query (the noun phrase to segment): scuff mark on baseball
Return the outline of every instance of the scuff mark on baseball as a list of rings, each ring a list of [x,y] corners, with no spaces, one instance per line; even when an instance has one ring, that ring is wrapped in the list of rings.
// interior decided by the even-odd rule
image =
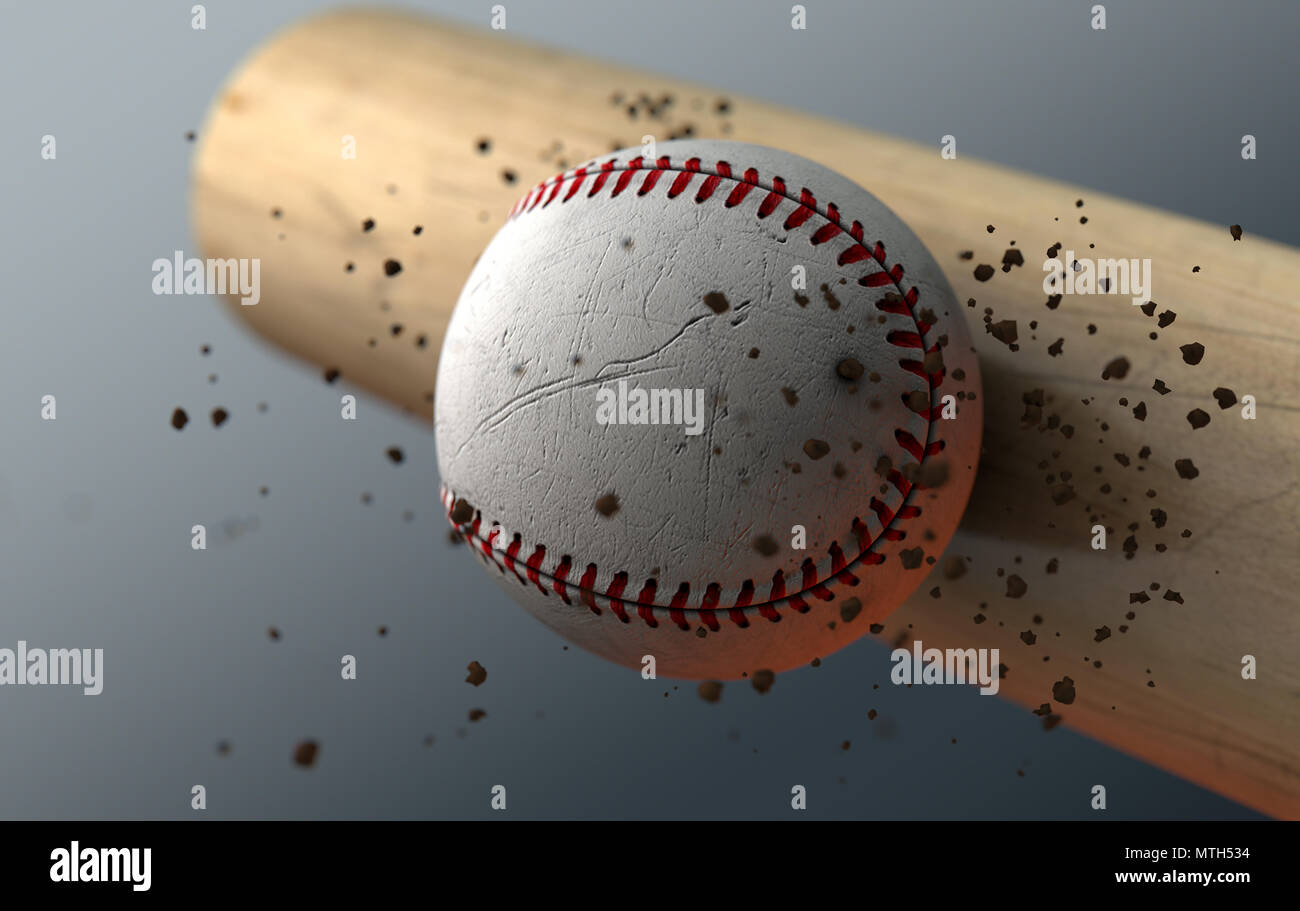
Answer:
[[[653,159],[634,149],[604,155],[532,189],[491,242],[465,284],[446,335],[438,371],[435,432],[446,513],[494,578],[534,616],[585,649],[632,668],[653,654],[661,675],[720,679],[799,666],[851,643],[901,604],[943,552],[961,517],[976,474],[982,425],[979,367],[963,315],[937,263],[907,226],[875,197],[843,177],[795,154],[733,142],[681,141],[660,144]]]

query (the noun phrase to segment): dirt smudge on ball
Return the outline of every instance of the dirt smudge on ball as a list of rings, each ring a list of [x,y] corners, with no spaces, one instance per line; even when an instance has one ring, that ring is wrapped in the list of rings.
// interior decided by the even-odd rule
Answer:
[[[830,449],[829,444],[822,440],[814,439],[808,439],[803,445],[803,450],[812,460],[819,460],[829,453]]]
[[[720,314],[729,310],[730,306],[725,295],[717,291],[713,291],[704,295],[703,301],[706,306],[716,314]]]

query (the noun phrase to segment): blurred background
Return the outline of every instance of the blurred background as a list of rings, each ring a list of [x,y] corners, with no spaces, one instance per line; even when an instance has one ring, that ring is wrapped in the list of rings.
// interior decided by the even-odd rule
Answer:
[[[492,785],[508,787],[510,818],[761,818],[786,816],[793,784],[809,788],[808,818],[1089,818],[1088,788],[1105,783],[1114,818],[1251,818],[1255,813],[1061,727],[1049,731],[1026,709],[958,687],[891,687],[887,647],[865,639],[812,667],[782,675],[768,694],[731,682],[716,705],[700,700],[694,683],[649,682],[567,645],[516,607],[445,533],[430,429],[363,395],[358,422],[338,420],[339,386],[246,333],[213,298],[151,294],[151,262],[180,249],[197,256],[187,206],[189,158],[209,100],[243,57],[279,28],[327,6],[305,0],[206,3],[207,29],[192,30],[190,4],[4,3],[0,53],[5,128],[0,134],[5,325],[0,330],[0,646],[104,648],[103,695],[88,698],[76,687],[0,687],[0,818],[188,818],[193,785],[206,786],[209,818],[487,818]],[[1105,32],[1089,28],[1089,5],[1010,2],[808,3],[809,31],[789,29],[789,4],[663,2],[617,9],[591,0],[505,2],[510,34],[805,109],[933,145],[953,133],[961,152],[1296,244],[1300,180],[1291,166],[1300,135],[1291,97],[1300,6],[1290,3],[1109,2]],[[492,3],[423,2],[405,6],[486,28]],[[314,768],[295,766],[294,748],[307,738],[321,746]],[[209,550],[192,552],[189,529],[208,526]],[[1258,136],[1259,161],[1241,161],[1244,133]],[[341,655],[357,656],[358,680],[340,680]],[[57,396],[58,420],[40,420],[41,396]],[[472,660],[489,673],[479,688],[464,682]],[[57,160],[41,160],[43,135],[57,137]],[[191,418],[181,433],[170,425],[176,407]]]

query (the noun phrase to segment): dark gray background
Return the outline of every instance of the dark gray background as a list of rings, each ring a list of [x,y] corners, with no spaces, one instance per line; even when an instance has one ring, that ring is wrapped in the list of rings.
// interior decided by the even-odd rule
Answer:
[[[0,688],[0,817],[188,817],[191,785],[207,786],[210,817],[487,817],[490,786],[507,785],[511,817],[785,817],[793,783],[809,787],[809,817],[1087,817],[1090,785],[1108,785],[1112,817],[1239,818],[1254,813],[1060,727],[1050,734],[1023,708],[961,688],[888,686],[886,648],[865,640],[811,668],[783,675],[767,696],[730,683],[719,705],[703,704],[690,685],[646,681],[571,648],[509,603],[482,571],[444,539],[431,432],[367,398],[355,425],[337,420],[338,390],[243,331],[209,298],[152,296],[150,262],[177,249],[196,252],[187,221],[188,130],[196,128],[219,83],[255,44],[320,3],[208,2],[208,30],[191,31],[189,3],[4,3],[0,46],[5,128],[0,136],[5,321],[0,339],[0,646],[104,647],[105,693],[92,699],[65,687]],[[1109,30],[1092,32],[1085,2],[808,3],[810,30],[791,32],[788,2],[507,2],[513,34],[823,113],[932,144],[955,133],[959,151],[1297,243],[1293,50],[1300,9],[1295,3],[1109,2]],[[485,26],[490,2],[414,5]],[[316,769],[295,769],[289,755],[304,736],[323,745]],[[207,553],[190,552],[188,528],[201,521],[213,531]],[[337,663],[344,652],[359,657],[360,680],[341,682]],[[478,690],[463,682],[468,661],[482,661],[490,677]],[[1241,134],[1259,137],[1260,160],[1239,159]],[[58,422],[39,421],[39,398],[58,396]],[[42,134],[57,135],[58,161],[39,159]],[[177,405],[195,419],[181,434],[167,424]],[[231,411],[228,425],[214,430],[206,414],[218,405]],[[406,464],[392,465],[383,450],[403,446]],[[485,721],[466,722],[471,707],[487,709]]]

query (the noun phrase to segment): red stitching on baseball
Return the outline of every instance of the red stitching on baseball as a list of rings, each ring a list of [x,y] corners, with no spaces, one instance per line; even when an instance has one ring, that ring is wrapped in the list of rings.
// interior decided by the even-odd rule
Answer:
[[[810,556],[800,565],[801,589],[787,593],[784,572],[775,572],[767,600],[755,604],[756,589],[753,580],[744,580],[733,604],[720,607],[721,585],[710,581],[697,608],[689,608],[690,584],[682,581],[667,607],[657,604],[658,582],[648,578],[633,601],[626,598],[628,572],[617,572],[603,594],[595,589],[599,568],[589,563],[576,585],[569,581],[574,561],[565,553],[550,574],[542,569],[547,550],[539,544],[525,563],[525,577],[514,568],[523,543],[516,533],[504,551],[495,543],[503,529],[494,523],[485,539],[480,533],[482,517],[476,510],[472,522],[458,524],[451,518],[456,506],[456,494],[443,484],[441,494],[449,523],[478,546],[474,552],[503,573],[508,569],[523,586],[534,585],[545,595],[549,594],[543,580],[568,605],[572,593],[595,614],[601,614],[598,597],[622,623],[631,623],[625,605],[635,606],[637,615],[652,629],[660,624],[653,611],[667,611],[670,623],[689,631],[691,614],[713,632],[720,630],[719,616],[725,614],[738,629],[750,626],[747,611],[753,611],[773,623],[782,620],[778,607],[785,605],[802,614],[810,610],[805,595],[830,602],[836,595],[828,586],[857,586],[860,581],[851,569],[880,565],[886,558],[872,549],[877,540],[900,541],[907,535],[896,524],[920,516],[921,508],[909,502],[915,488],[898,469],[889,470],[886,481],[903,495],[899,508],[891,513],[887,505],[873,495],[867,505],[883,528],[875,540],[859,517],[854,518],[850,529],[860,552],[850,561],[836,540],[829,545],[830,573],[822,580]],[[755,188],[767,191],[755,214],[760,220],[769,217],[784,200],[796,205],[782,226],[787,231],[804,226],[815,214],[826,221],[810,235],[810,244],[818,246],[847,231],[854,243],[836,258],[840,268],[872,259],[881,269],[858,278],[858,285],[871,288],[893,285],[900,294],[888,293],[875,305],[881,312],[909,316],[917,327],[915,332],[895,330],[886,334],[885,342],[901,349],[935,353],[940,347],[925,348],[924,337],[932,327],[917,317],[918,288],[902,289],[903,267],[887,265],[884,245],[879,240],[869,250],[860,221],[844,229],[838,206],[828,202],[823,213],[813,193],[805,187],[792,197],[783,179],[773,175],[770,186],[762,185],[757,169],[748,167],[740,178],[734,177],[729,162],[719,161],[709,170],[695,157],[676,167],[667,156],[655,160],[636,194],[638,198],[652,193],[666,171],[676,174],[666,194],[669,199],[679,198],[698,174],[706,177],[693,198],[696,205],[708,202],[724,179],[735,183],[723,204],[729,209],[741,204]],[[941,409],[933,404],[935,390],[941,385],[945,370],[929,373],[922,361],[900,356],[899,368],[928,382],[932,406],[915,410],[906,395],[902,396],[907,407],[928,420],[924,443],[903,428],[895,428],[896,443],[919,464],[944,449],[943,439],[930,440]],[[579,168],[539,184],[510,209],[509,220],[555,201],[564,182],[574,182],[559,204],[573,200],[591,171]],[[615,159],[602,163],[585,198],[595,197],[606,185],[612,173],[619,171],[610,198],[623,194],[637,173],[647,168],[640,155],[620,165]]]

